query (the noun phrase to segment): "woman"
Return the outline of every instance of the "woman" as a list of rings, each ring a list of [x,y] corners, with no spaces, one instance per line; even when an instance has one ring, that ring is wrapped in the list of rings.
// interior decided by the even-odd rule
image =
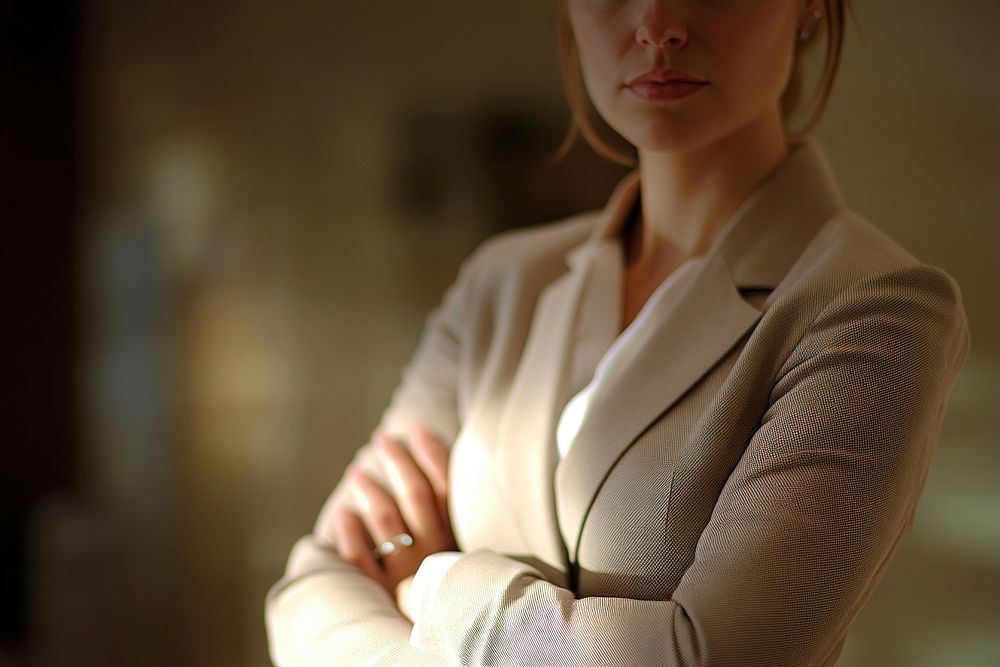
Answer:
[[[933,453],[948,393],[968,351],[968,332],[958,288],[946,273],[918,261],[845,205],[819,144],[793,135],[787,123],[798,106],[799,56],[822,33],[828,46],[814,123],[835,79],[847,8],[844,0],[769,0],[741,2],[567,0],[561,3],[565,80],[576,123],[598,151],[622,160],[590,127],[572,60],[577,55],[586,90],[603,120],[637,148],[639,166],[620,183],[604,210],[498,235],[472,253],[435,312],[371,443],[364,445],[321,513],[313,534],[301,539],[266,604],[272,654],[277,664],[442,664],[833,665],[850,625],[909,529]]]

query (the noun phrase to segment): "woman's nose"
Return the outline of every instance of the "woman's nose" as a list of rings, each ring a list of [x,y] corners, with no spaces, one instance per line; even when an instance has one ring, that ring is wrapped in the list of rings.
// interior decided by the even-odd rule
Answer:
[[[657,48],[680,49],[687,43],[687,28],[683,19],[675,12],[664,9],[660,4],[654,2],[641,16],[636,31],[636,42],[643,46],[653,46]]]

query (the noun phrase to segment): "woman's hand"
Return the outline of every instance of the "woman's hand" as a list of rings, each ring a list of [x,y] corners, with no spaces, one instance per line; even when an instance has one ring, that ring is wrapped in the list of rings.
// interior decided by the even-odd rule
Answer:
[[[397,585],[415,573],[424,557],[442,551],[456,550],[447,509],[447,469],[449,450],[426,429],[418,428],[412,432],[408,445],[395,441],[379,431],[375,435],[373,449],[390,488],[386,489],[357,467],[347,470],[348,488],[344,497],[353,497],[358,510],[357,514],[342,503],[334,513],[334,528],[339,554],[343,559],[356,565],[381,584],[393,597],[397,596]],[[375,546],[404,531],[414,538],[413,545],[376,559],[372,551]]]
[[[414,575],[409,575],[397,584],[395,591],[395,597],[397,606],[404,616],[412,622],[414,622],[414,610],[410,608],[409,599],[409,593]]]

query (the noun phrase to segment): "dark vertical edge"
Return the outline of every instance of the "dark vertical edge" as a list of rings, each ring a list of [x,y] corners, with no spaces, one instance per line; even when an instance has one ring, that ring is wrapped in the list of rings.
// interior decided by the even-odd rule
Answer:
[[[19,653],[27,638],[27,584],[31,564],[26,556],[29,520],[40,500],[49,494],[74,489],[77,459],[76,343],[77,335],[75,261],[79,224],[78,70],[80,39],[79,28],[84,4],[75,2],[3,1],[0,5],[0,219],[0,286],[0,379],[0,579],[0,655]]]

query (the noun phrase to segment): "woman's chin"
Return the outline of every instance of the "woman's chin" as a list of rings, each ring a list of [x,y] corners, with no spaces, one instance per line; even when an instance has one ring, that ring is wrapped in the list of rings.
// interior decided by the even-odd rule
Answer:
[[[647,127],[640,131],[625,134],[626,139],[641,152],[650,153],[687,153],[699,150],[710,144],[713,139],[711,133],[690,123],[682,125],[675,123],[661,123],[656,127]]]

